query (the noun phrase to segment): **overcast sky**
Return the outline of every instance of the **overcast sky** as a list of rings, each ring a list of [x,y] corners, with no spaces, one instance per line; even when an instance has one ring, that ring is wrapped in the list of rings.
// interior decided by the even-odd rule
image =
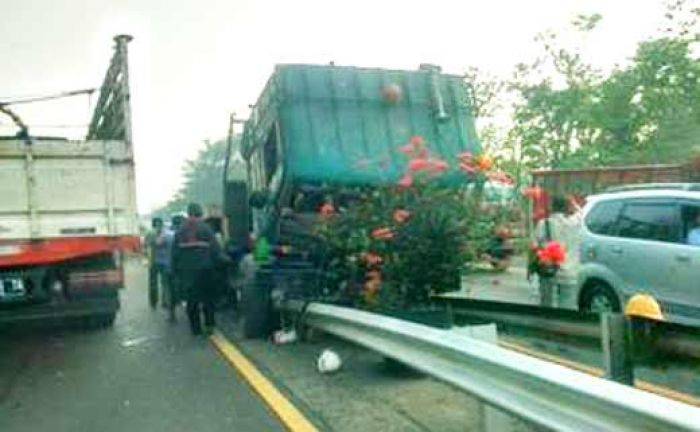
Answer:
[[[364,0],[343,1],[191,0],[0,0],[0,57],[0,98],[47,93],[99,86],[111,55],[112,35],[129,32],[135,39],[130,45],[130,70],[139,209],[143,213],[166,202],[180,185],[182,164],[202,147],[203,140],[225,137],[229,111],[246,114],[248,105],[255,100],[276,63],[295,62],[326,63],[332,60],[337,64],[415,69],[422,62],[441,64],[446,72],[461,74],[471,64],[493,73],[507,75],[516,63],[530,61],[539,50],[532,37],[543,30],[564,28],[577,13],[602,13],[603,20],[595,33],[582,43],[589,61],[605,68],[632,56],[636,43],[655,32],[663,13],[662,0],[578,0],[398,1]],[[80,136],[85,130],[79,127],[89,122],[90,101],[86,96],[68,100],[24,106],[17,109],[35,133]],[[7,118],[0,118],[0,134],[13,133]],[[60,125],[65,127],[47,129],[38,125]]]

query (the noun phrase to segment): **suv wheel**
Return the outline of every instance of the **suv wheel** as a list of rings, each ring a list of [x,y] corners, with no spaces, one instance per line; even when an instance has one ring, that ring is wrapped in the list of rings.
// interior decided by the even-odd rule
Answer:
[[[619,300],[617,296],[610,286],[602,282],[598,281],[591,283],[584,293],[581,303],[581,310],[589,312],[601,313],[606,312],[620,312],[621,309]]]

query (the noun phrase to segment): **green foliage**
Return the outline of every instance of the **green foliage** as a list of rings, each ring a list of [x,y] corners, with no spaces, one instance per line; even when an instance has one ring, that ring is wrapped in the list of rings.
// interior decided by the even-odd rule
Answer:
[[[578,29],[582,31],[588,31],[593,30],[598,23],[603,19],[602,15],[597,13],[589,15],[581,14],[576,17],[572,24]]]
[[[364,307],[396,308],[400,309],[428,302],[430,295],[459,289],[461,271],[467,263],[480,259],[490,245],[496,227],[507,215],[497,203],[485,201],[482,191],[486,177],[483,172],[465,179],[461,187],[446,188],[431,174],[416,177],[414,184],[406,189],[392,185],[376,188],[338,191],[338,195],[355,196],[351,203],[324,218],[318,232],[325,246],[326,272],[329,276],[328,285],[355,299]]]
[[[492,117],[499,108],[501,108],[499,97],[505,86],[504,82],[488,74],[474,66],[468,68],[464,74],[465,82],[469,91],[468,92],[469,101],[471,108],[471,114],[477,119],[488,117]]]
[[[493,228],[493,223],[477,209],[477,201],[462,191],[447,190],[428,185],[422,185],[409,191],[400,191],[393,187],[384,187],[364,194],[357,204],[348,208],[328,221],[322,229],[321,233],[329,249],[330,260],[328,268],[334,282],[339,285],[348,280],[354,285],[355,295],[362,294],[363,303],[368,306],[379,304],[383,307],[399,308],[427,302],[431,294],[459,289],[460,271],[466,262],[473,261],[485,247]],[[363,287],[367,273],[374,267],[362,259],[367,253],[375,254],[384,260],[381,266],[382,284],[376,295],[367,292],[367,286]],[[394,233],[391,239],[376,239],[372,237],[372,231],[386,227]],[[397,223],[392,216],[396,210],[406,210],[411,214],[405,223]]]
[[[664,36],[640,43],[631,64],[625,67],[616,67],[607,77],[584,62],[579,54],[558,46],[556,34],[546,32],[537,38],[544,46],[545,56],[531,65],[520,65],[508,88],[519,97],[513,108],[513,125],[509,132],[506,147],[516,148],[522,162],[532,168],[555,168],[659,162],[679,162],[688,155],[687,150],[681,153],[669,138],[686,142],[700,130],[700,61],[693,56],[693,47],[698,40],[689,27],[695,24],[692,20],[684,19],[678,25],[683,29],[674,32],[671,25]],[[578,16],[574,24],[580,32],[592,31],[601,19],[600,15]],[[547,66],[552,66],[555,74],[537,81],[536,77],[546,76]],[[684,1],[673,3],[668,10],[681,8]],[[689,15],[699,14],[696,8]],[[666,17],[673,19],[674,15],[670,13]]]
[[[184,181],[182,186],[175,196],[161,209],[155,213],[168,216],[174,213],[183,212],[189,202],[197,202],[206,208],[213,206],[221,207],[223,198],[223,175],[227,142],[225,138],[212,143],[206,140],[205,145],[194,159],[186,161],[183,170]],[[235,138],[233,151],[237,151],[239,140]]]

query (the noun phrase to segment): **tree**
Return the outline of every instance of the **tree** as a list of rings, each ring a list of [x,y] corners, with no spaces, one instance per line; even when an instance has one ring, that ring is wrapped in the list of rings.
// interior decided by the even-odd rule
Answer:
[[[205,145],[194,159],[186,161],[183,170],[184,181],[180,189],[163,208],[157,211],[158,214],[167,215],[183,211],[189,202],[198,202],[206,208],[213,206],[221,207],[223,199],[223,177],[227,142],[226,138],[213,142],[205,141]],[[234,139],[232,151],[237,151],[240,140],[238,136]]]
[[[472,66],[467,69],[464,75],[466,86],[467,84],[469,101],[471,108],[471,113],[475,119],[479,119],[493,117],[496,112],[501,106],[501,102],[499,98],[505,86],[504,82],[478,68]]]
[[[530,167],[552,168],[635,163],[668,162],[683,156],[678,149],[700,131],[700,61],[693,57],[693,46],[698,40],[698,33],[691,28],[698,23],[687,17],[699,14],[700,9],[687,10],[684,0],[670,4],[666,19],[673,19],[676,15],[685,17],[676,22],[677,32],[667,28],[659,37],[640,43],[631,64],[625,67],[618,67],[606,75],[585,63],[577,52],[557,46],[557,34],[549,32],[538,36],[545,54],[531,65],[519,65],[508,88],[518,96],[513,108],[513,124],[506,143]],[[579,16],[573,24],[581,32],[594,31],[601,17],[597,15]],[[547,68],[555,72],[546,75]]]
[[[504,113],[505,100],[507,99],[505,81],[474,66],[468,68],[463,76],[468,90],[468,99],[471,109],[470,113],[474,118],[480,143],[484,152],[496,158],[497,165],[504,171],[514,176],[514,178],[519,178],[519,171],[516,163],[512,163],[513,155],[508,153],[507,148],[503,146],[504,136],[504,128],[501,124],[506,117]]]

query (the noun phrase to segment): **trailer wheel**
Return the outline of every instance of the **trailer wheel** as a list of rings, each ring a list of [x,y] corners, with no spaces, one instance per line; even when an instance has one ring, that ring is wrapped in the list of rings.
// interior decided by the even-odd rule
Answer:
[[[115,312],[111,313],[99,315],[95,316],[96,322],[96,328],[109,328],[113,326],[116,318],[116,313]]]
[[[85,330],[93,330],[104,329],[112,327],[116,318],[116,311],[111,313],[104,313],[86,316],[75,319],[73,323],[76,327]]]
[[[269,290],[260,283],[251,283],[242,287],[241,306],[240,310],[242,314],[243,326],[243,333],[245,338],[259,338],[266,337],[269,332],[271,315],[269,294]]]

